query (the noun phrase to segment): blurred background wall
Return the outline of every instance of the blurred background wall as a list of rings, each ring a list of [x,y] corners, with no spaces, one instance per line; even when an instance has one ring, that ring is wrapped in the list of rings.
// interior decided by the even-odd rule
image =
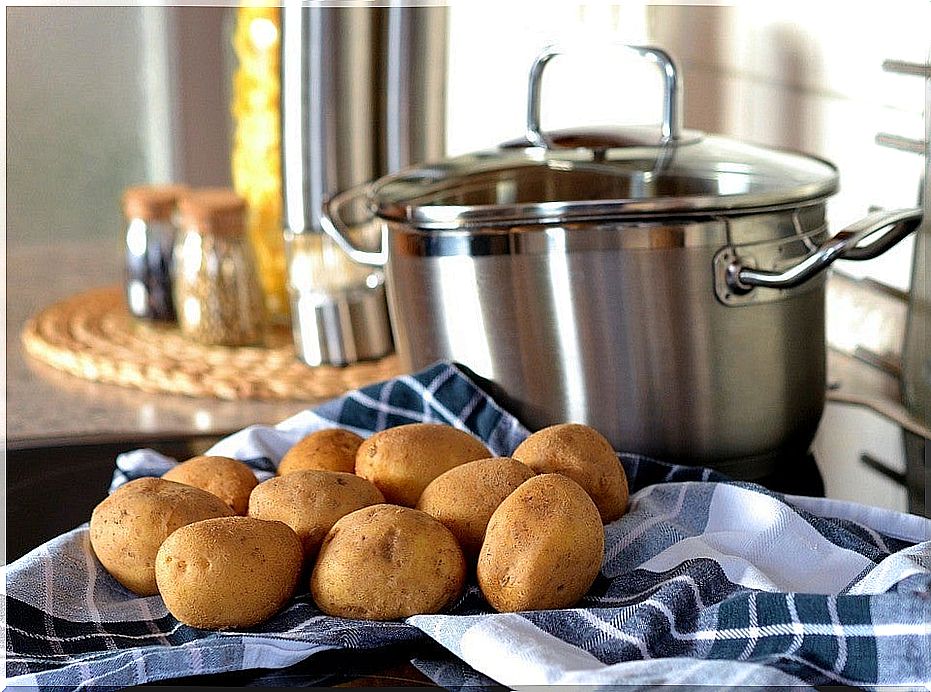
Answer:
[[[234,61],[230,44],[233,10],[220,7],[122,7],[7,7],[7,241],[11,244],[39,244],[110,237],[120,244],[121,215],[120,196],[124,188],[134,183],[185,180],[194,185],[229,185],[230,79]]]
[[[880,130],[918,138],[922,133],[923,81],[882,72],[885,58],[923,61],[928,57],[931,4],[926,0],[868,1],[845,7],[825,1],[712,5],[625,3],[544,3],[514,0],[494,4],[462,1],[450,3],[447,147],[451,154],[487,147],[523,134],[527,72],[534,55],[549,42],[591,43],[601,39],[661,45],[677,59],[685,81],[685,126],[820,155],[840,166],[842,191],[830,204],[831,222],[838,226],[860,217],[872,206],[909,206],[916,203],[922,157],[878,147],[873,140]],[[128,184],[180,179],[191,184],[229,184],[231,39],[234,7],[7,7],[7,238],[10,245],[110,237],[120,243],[119,194]],[[554,61],[545,79],[543,120],[546,127],[603,123],[644,123],[658,117],[660,94],[655,68],[619,57],[616,61],[576,58]],[[869,275],[900,288],[907,288],[911,245],[907,242],[881,260],[840,270]]]

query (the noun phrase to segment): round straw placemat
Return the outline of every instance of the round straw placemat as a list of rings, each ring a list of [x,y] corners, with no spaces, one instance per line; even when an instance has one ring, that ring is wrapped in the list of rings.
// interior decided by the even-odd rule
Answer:
[[[113,286],[85,292],[52,305],[29,320],[23,330],[22,341],[29,355],[57,369],[87,380],[136,388],[148,392],[159,392],[226,399],[283,399],[312,400],[331,397],[370,383],[390,378],[400,373],[398,359],[394,355],[378,360],[341,367],[328,366],[310,367],[297,360],[289,331],[285,328],[268,330],[263,347],[231,347],[203,345],[186,338],[177,328],[136,320],[128,313],[120,286]]]

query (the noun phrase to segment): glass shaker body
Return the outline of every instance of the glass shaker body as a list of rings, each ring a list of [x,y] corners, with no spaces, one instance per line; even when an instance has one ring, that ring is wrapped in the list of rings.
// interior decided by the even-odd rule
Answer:
[[[182,206],[182,226],[175,243],[173,269],[174,300],[181,332],[190,338],[204,344],[233,346],[261,345],[265,324],[265,307],[253,250],[245,234],[244,223],[244,202],[230,191],[208,191],[212,194],[193,194]]]
[[[126,220],[125,243],[125,296],[129,311],[135,318],[174,322],[176,317],[172,293],[171,267],[173,247],[178,229],[175,210],[178,199],[185,191],[185,187],[172,185],[135,186],[126,190],[123,197],[123,207]]]

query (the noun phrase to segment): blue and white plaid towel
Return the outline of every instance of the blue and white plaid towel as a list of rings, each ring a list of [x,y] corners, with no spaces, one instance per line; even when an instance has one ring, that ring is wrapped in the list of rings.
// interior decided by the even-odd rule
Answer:
[[[606,554],[601,575],[586,598],[573,609],[495,615],[473,585],[449,614],[414,616],[403,622],[356,621],[323,616],[305,591],[266,624],[240,632],[207,632],[181,625],[168,613],[159,597],[137,598],[106,574],[90,551],[86,524],[48,543],[7,567],[7,684],[45,688],[120,687],[175,677],[259,668],[279,669],[332,649],[371,650],[393,644],[435,640],[467,665],[422,663],[420,668],[443,685],[490,678],[510,688],[533,684],[634,685],[649,684],[931,686],[931,520],[832,500],[783,496],[749,483],[733,482],[709,470],[667,465],[640,457],[621,454],[633,495],[629,513],[606,528]],[[508,455],[528,433],[517,420],[494,403],[455,366],[442,363],[423,372],[367,387],[271,427],[253,426],[224,439],[209,452],[244,459],[263,477],[270,475],[285,449],[312,430],[340,425],[364,435],[395,425],[420,421],[444,422],[477,434],[498,455]],[[149,449],[119,456],[113,487],[141,475],[159,475],[176,463]]]

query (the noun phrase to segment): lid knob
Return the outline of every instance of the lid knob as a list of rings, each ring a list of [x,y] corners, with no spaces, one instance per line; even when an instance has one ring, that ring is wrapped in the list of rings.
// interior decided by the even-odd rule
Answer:
[[[668,53],[657,47],[620,44],[608,44],[609,46],[623,48],[655,62],[663,72],[664,96],[661,130],[662,143],[680,139],[682,130],[681,121],[682,99],[677,68]],[[541,104],[541,87],[543,70],[550,60],[557,55],[592,51],[590,47],[567,50],[559,46],[548,46],[538,55],[531,68],[529,79],[527,121],[526,136],[531,145],[545,148],[549,145],[542,131],[540,122]]]

